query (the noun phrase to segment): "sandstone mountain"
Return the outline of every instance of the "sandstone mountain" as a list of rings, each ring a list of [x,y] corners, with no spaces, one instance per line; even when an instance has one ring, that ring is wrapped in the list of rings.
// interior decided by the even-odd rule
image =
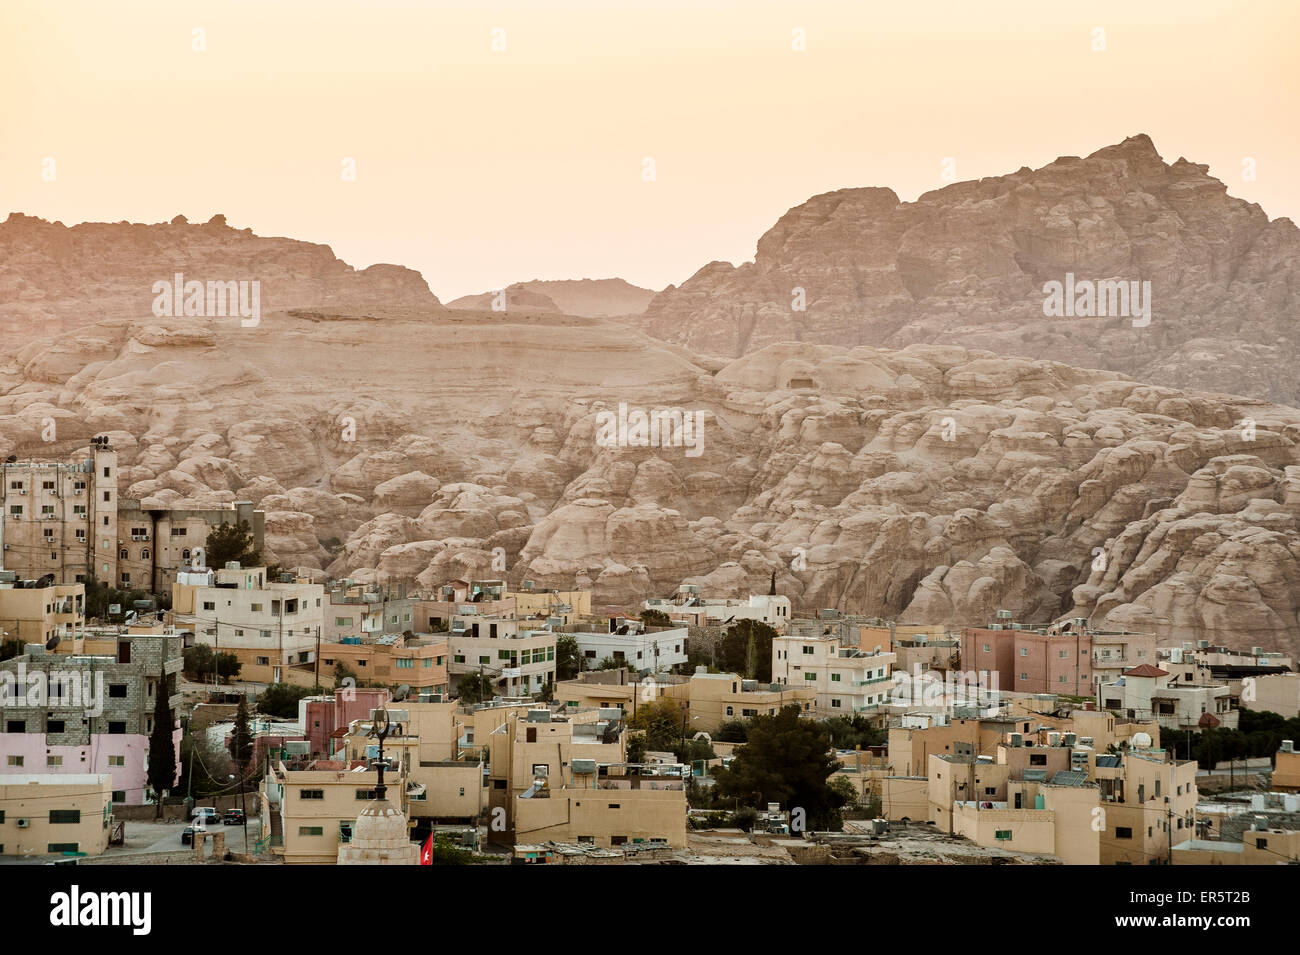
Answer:
[[[603,320],[448,311],[437,306],[364,307],[267,314],[257,328],[242,328],[237,320],[109,317],[26,346],[0,367],[0,453],[45,456],[74,453],[94,433],[107,433],[120,452],[125,496],[170,503],[252,499],[268,512],[268,556],[288,565],[427,586],[463,574],[495,575],[493,557],[505,560],[507,578],[551,586],[592,585],[600,604],[634,608],[640,597],[692,579],[723,593],[765,592],[770,572],[801,608],[839,607],[923,622],[980,623],[1001,607],[1032,623],[1080,614],[1097,624],[1151,629],[1168,639],[1300,650],[1300,411],[1261,401],[1137,383],[1118,373],[949,345],[915,344],[899,349],[790,343],[766,345],[726,364],[704,363],[686,350]],[[704,413],[699,446],[603,446],[601,414],[620,407]],[[45,418],[57,422],[57,442],[41,442]]]
[[[535,280],[513,284],[505,289],[507,310],[523,310],[558,313],[573,316],[601,318],[641,315],[655,295],[653,291],[635,286],[622,279],[593,279],[548,281]],[[447,308],[458,309],[488,310],[493,307],[494,293],[489,292],[476,295],[465,296],[447,303]]]
[[[1300,336],[1292,326],[1300,304],[1300,233],[1289,219],[1271,220],[1258,206],[1235,198],[1203,166],[1181,159],[1166,165],[1147,136],[1139,134],[1084,158],[1062,157],[1040,169],[949,185],[904,203],[888,188],[855,188],[818,195],[789,211],[758,241],[754,261],[737,267],[716,261],[656,296],[638,324],[654,336],[706,353],[735,357],[783,341],[899,349],[912,344],[957,344],[998,353],[1120,371],[1140,380],[1180,388],[1207,388],[1300,405],[1300,384],[1290,370],[1300,363]],[[1045,317],[1044,283],[1066,281],[1067,272],[1082,280],[1151,281],[1151,323],[1136,328],[1130,316]]]
[[[359,271],[336,258],[328,246],[288,239],[255,236],[250,229],[234,230],[220,214],[201,225],[191,225],[180,215],[167,224],[87,223],[71,227],[12,212],[0,227],[0,349],[8,351],[52,330],[82,326],[104,317],[151,316],[155,281],[172,282],[176,273],[200,282],[259,281],[262,311],[364,305],[374,302],[437,307],[438,302],[418,273],[395,265],[375,265]]]

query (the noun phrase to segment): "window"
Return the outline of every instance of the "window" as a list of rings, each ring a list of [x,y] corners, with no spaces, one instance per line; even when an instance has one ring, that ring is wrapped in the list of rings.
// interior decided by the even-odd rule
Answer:
[[[395,668],[400,669],[410,669],[414,667],[414,660],[407,658],[399,658],[394,661]]]
[[[353,835],[353,821],[340,821],[339,826],[339,839],[340,843],[345,844],[350,843]]]
[[[151,553],[149,548],[142,548],[141,553],[141,559],[150,559]]]
[[[127,698],[127,684],[109,684],[109,698]]]
[[[617,810],[621,808],[621,804],[617,803],[609,803],[608,808],[612,810]]]
[[[61,766],[63,762],[63,757],[59,755],[47,755],[47,766],[52,767]]]
[[[836,698],[832,698],[831,702],[832,708],[841,708],[841,700]]]
[[[125,759],[123,755],[110,755],[108,758],[108,765],[111,767],[123,767],[125,764]]]
[[[323,827],[317,826],[300,826],[297,834],[301,837],[314,837],[323,835]]]
[[[7,765],[11,766],[20,767],[24,765],[24,757],[21,755],[14,755],[12,754],[7,756]]]
[[[51,809],[49,813],[49,822],[52,824],[76,824],[81,822],[81,814],[80,810],[74,809]]]
[[[368,789],[357,789],[355,792],[355,798],[358,800],[372,800],[376,799],[376,791],[372,788]]]
[[[112,735],[126,735],[126,723],[121,721],[110,721],[108,725],[108,732]]]
[[[841,682],[841,675],[838,673],[833,673],[829,676],[832,682]]]
[[[804,677],[805,681],[816,681],[816,673],[812,672],[805,672]]]
[[[25,720],[8,720],[6,723],[6,733],[21,733],[25,732]]]
[[[114,803],[121,803],[126,801],[126,790],[113,790],[111,798]]]
[[[1118,839],[1132,839],[1132,831],[1131,827],[1116,827],[1115,836]]]
[[[51,854],[74,853],[79,852],[79,843],[74,842],[70,843],[49,843],[46,850]]]
[[[1012,837],[1012,830],[995,830],[995,839],[999,841],[1009,841]]]
[[[1022,671],[1020,675],[1020,679],[1023,680],[1028,680],[1028,676],[1027,672]]]
[[[300,798],[304,800],[323,800],[323,789],[303,789],[299,791]]]
[[[215,611],[215,601],[204,601],[201,608],[205,611]]]
[[[47,722],[47,733],[52,734],[61,733],[65,732],[65,720],[48,719]]]
[[[1029,654],[1028,648],[1023,646],[1020,650],[1020,657],[1027,657]]]

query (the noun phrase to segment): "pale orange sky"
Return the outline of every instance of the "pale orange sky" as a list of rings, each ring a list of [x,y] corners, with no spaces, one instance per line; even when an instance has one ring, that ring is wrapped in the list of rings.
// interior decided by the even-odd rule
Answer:
[[[1271,217],[1300,217],[1300,153],[1296,118],[1300,5],[1290,0],[1118,0],[1111,2],[860,0],[405,2],[374,0],[140,0],[4,0],[0,5],[0,215],[15,210],[63,222],[205,220],[219,211],[236,227],[325,243],[353,266],[389,261],[418,269],[442,300],[528,278],[622,277],[653,289],[680,282],[708,261],[751,259],[758,236],[789,208],[816,193],[850,186],[889,185],[905,200],[942,185],[941,162],[952,156],[959,179],[993,175],[1089,152],[1140,131],[1151,135],[1164,158],[1206,162],[1233,194],[1260,203]],[[356,182],[341,180],[343,157],[356,158]],[[1256,159],[1257,180],[1242,181],[1242,157]],[[807,52],[792,51],[793,29],[806,30]],[[657,181],[642,180],[642,158],[655,159]],[[43,158],[55,158],[55,182],[41,180]],[[1096,26],[1105,29],[1106,52],[1091,50]],[[192,50],[194,28],[205,30],[206,52]],[[505,29],[505,52],[491,50],[497,27]]]

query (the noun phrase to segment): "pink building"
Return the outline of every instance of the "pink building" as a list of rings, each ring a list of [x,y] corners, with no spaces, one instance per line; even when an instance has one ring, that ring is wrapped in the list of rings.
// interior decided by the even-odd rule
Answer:
[[[312,755],[325,755],[329,753],[331,736],[339,729],[346,729],[352,721],[370,719],[372,710],[387,704],[390,692],[385,688],[352,688],[336,690],[334,698],[317,698],[304,701],[304,730]]]

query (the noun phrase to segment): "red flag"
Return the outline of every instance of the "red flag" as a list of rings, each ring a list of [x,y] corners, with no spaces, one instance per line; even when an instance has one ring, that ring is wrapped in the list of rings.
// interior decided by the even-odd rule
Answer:
[[[432,848],[433,836],[431,832],[422,849],[420,856],[420,865],[432,865]]]

